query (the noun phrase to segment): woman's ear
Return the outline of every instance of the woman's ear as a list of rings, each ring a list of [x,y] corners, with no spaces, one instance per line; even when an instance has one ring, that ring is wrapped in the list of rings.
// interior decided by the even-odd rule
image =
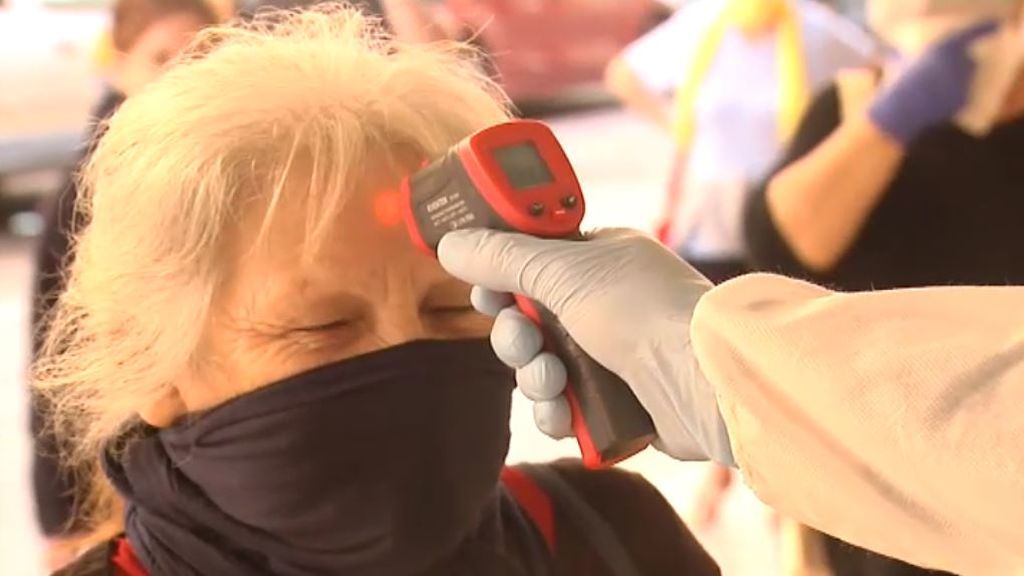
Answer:
[[[165,428],[170,426],[188,411],[177,387],[171,387],[165,394],[153,402],[139,410],[139,415],[142,420],[153,427],[160,428]]]

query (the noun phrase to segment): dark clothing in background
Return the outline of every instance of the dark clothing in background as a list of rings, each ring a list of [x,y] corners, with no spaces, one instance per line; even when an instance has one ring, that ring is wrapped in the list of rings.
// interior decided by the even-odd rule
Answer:
[[[559,475],[584,502],[594,509],[613,531],[616,538],[629,553],[639,576],[658,576],[677,573],[689,576],[718,576],[720,572],[716,564],[683,525],[677,515],[659,492],[639,475],[616,469],[593,471],[584,469],[578,461],[565,460],[551,464],[535,465],[524,468],[544,468]],[[558,495],[547,493],[553,514],[554,538],[554,553],[545,552],[546,564],[541,573],[522,572],[523,576],[620,576],[606,566],[593,542],[578,525],[579,518],[568,512],[564,502]],[[59,572],[59,576],[122,576],[129,573],[113,566],[112,561],[121,543],[116,540],[97,547],[71,566]],[[515,508],[525,508],[519,499],[510,504]],[[509,551],[521,550],[523,546],[510,546]],[[531,530],[541,530],[531,519]],[[529,516],[524,509],[521,516]]]
[[[640,475],[615,468],[597,471],[584,468],[577,460],[564,460],[550,465],[607,521],[624,547],[632,555],[640,576],[657,576],[677,573],[691,576],[720,575],[719,568],[686,527],[659,491]],[[614,576],[602,562],[592,542],[578,529],[574,529],[574,522],[554,497],[557,540],[552,576]]]
[[[74,227],[74,206],[78,197],[78,189],[75,180],[77,169],[93,150],[97,142],[102,122],[111,116],[124,99],[123,94],[109,89],[94,110],[92,118],[76,168],[68,173],[58,194],[43,206],[45,225],[36,253],[34,294],[32,304],[33,358],[39,354],[45,327],[45,320],[64,286],[65,263],[70,253],[70,234]],[[74,527],[70,526],[75,496],[75,481],[60,468],[57,456],[58,447],[52,435],[47,432],[47,410],[38,398],[33,402],[32,427],[35,440],[33,479],[38,515],[43,533],[51,536],[65,533]]]
[[[701,261],[693,260],[687,260],[688,263],[714,284],[717,285],[749,272],[749,268],[746,262],[741,260],[725,260],[715,261],[705,260]],[[685,259],[685,256],[679,255]]]
[[[769,211],[766,197],[767,183],[753,194],[746,210],[745,233],[754,268],[801,278],[844,291],[951,285],[1024,285],[1024,119],[1001,125],[984,138],[976,138],[949,124],[932,128],[910,146],[903,165],[853,243],[831,271],[819,274],[803,266],[781,235]],[[836,576],[909,576],[942,574],[916,567],[825,537],[825,547]],[[834,86],[817,97],[776,173],[805,156],[830,136],[842,120],[838,91]]]
[[[43,210],[46,226],[41,237],[36,255],[35,295],[32,310],[33,328],[40,326],[63,287],[64,262],[69,253],[70,241],[69,233],[73,227],[74,205],[78,197],[78,190],[75,177],[78,170],[97,144],[102,122],[109,118],[125,99],[118,91],[108,90],[94,109],[82,150],[75,168],[65,176],[60,192],[45,205]],[[38,331],[34,334],[34,352],[38,353],[40,342]]]
[[[943,572],[924,569],[853,546],[837,539],[822,535],[827,560],[834,576],[953,576]]]
[[[846,291],[942,285],[1024,285],[1024,118],[1001,125],[984,138],[976,138],[949,124],[933,128],[911,145],[902,167],[846,254],[826,273],[814,273],[800,263],[779,232],[768,209],[765,184],[753,193],[746,212],[745,232],[754,268],[799,277]],[[840,123],[840,103],[834,86],[816,99],[777,171],[801,159],[825,140]]]

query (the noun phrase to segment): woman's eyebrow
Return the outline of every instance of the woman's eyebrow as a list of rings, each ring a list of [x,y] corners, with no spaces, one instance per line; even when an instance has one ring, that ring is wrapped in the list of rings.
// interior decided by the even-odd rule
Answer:
[[[306,279],[297,279],[290,282],[262,286],[247,299],[244,307],[229,318],[233,325],[241,329],[263,333],[278,333],[302,326],[314,325],[355,316],[369,304],[367,300],[353,293],[342,284],[326,285]]]
[[[445,277],[436,281],[429,286],[425,294],[425,299],[440,297],[447,297],[445,298],[456,297],[465,298],[467,303],[469,302],[470,287],[457,279]]]
[[[342,287],[307,292],[296,304],[304,305],[319,310],[331,310],[340,312],[363,309],[369,304],[369,300]]]
[[[332,281],[331,277],[337,277],[333,274],[329,276],[325,275],[318,278],[311,278],[307,276],[295,278],[283,284],[277,294],[278,298],[297,296],[299,300],[305,303],[315,305],[349,305],[356,307],[365,305],[367,300],[354,293],[345,282]]]

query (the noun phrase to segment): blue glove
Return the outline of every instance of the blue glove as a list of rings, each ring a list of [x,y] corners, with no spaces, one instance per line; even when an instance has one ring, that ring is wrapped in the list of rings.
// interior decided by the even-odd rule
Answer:
[[[482,312],[496,316],[490,339],[498,358],[516,370],[517,383],[525,396],[534,401],[535,422],[543,432],[558,439],[572,434],[569,404],[563,396],[567,384],[565,367],[557,357],[543,351],[543,336],[533,323],[514,307],[510,293],[526,294],[554,313],[580,346],[596,360],[625,380],[652,418],[658,435],[655,447],[676,458],[686,460],[711,460],[735,467],[727,430],[718,410],[716,394],[699,369],[689,342],[690,316],[700,297],[711,288],[710,282],[650,237],[627,231],[604,231],[583,242],[548,240],[484,230],[469,230],[450,233],[443,238],[438,252],[441,263],[451,274],[477,286],[472,293],[472,305]]]
[[[938,44],[908,68],[896,82],[876,98],[869,110],[869,117],[878,128],[905,146],[918,137],[924,130],[952,119],[966,106],[975,72],[977,67],[969,51],[974,42],[995,32],[999,25],[997,21],[989,21],[972,27],[949,38]]]

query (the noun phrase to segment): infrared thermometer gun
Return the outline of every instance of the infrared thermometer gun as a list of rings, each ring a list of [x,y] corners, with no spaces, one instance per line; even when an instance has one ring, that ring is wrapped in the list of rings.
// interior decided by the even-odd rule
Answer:
[[[557,139],[545,124],[533,121],[513,121],[485,129],[460,142],[441,157],[405,180],[402,187],[404,218],[412,240],[421,249],[433,256],[444,233],[465,228],[486,228],[527,234],[540,237],[582,240],[579,229],[584,213],[584,200],[575,173]],[[551,312],[526,297],[516,296],[517,307],[543,331],[546,349],[558,356],[567,368],[568,381],[567,394],[572,412],[573,427],[586,466],[593,468],[607,467],[646,448],[655,438],[653,423],[626,383],[583,351]]]

